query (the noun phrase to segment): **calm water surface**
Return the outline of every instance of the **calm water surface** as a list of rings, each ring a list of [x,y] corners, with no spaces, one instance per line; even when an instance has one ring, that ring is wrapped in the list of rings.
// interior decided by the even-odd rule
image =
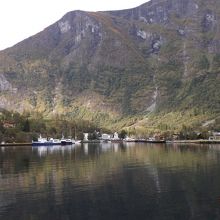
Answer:
[[[115,219],[162,219],[172,220],[193,219],[206,220],[220,219],[220,145],[182,145],[124,144],[113,143],[115,144],[99,144],[59,147],[34,147],[0,148],[0,219],[5,220],[13,219],[20,220],[46,220],[92,219],[96,220]]]

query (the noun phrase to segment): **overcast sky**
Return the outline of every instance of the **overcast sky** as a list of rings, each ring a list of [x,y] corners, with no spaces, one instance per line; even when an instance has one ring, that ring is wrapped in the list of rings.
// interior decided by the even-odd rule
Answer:
[[[0,50],[10,47],[28,37],[37,33],[58,20],[65,14],[70,11],[77,10],[93,11],[112,10],[125,9],[135,7],[141,5],[149,0],[82,0],[0,0],[0,26],[1,30],[0,35]]]

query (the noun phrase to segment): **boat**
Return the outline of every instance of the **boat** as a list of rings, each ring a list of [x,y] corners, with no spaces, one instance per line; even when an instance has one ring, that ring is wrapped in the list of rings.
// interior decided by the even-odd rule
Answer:
[[[32,146],[48,146],[57,145],[61,145],[61,140],[59,139],[50,138],[49,140],[46,138],[42,138],[42,136],[40,135],[37,141],[32,141]]]
[[[128,137],[127,137],[122,140],[125,142],[136,142],[136,139]]]
[[[163,139],[157,139],[153,137],[154,138],[149,138],[145,141],[148,143],[165,143],[167,142]]]
[[[75,144],[75,140],[73,139],[68,138],[64,138],[64,136],[62,136],[61,141],[61,145],[70,145]]]

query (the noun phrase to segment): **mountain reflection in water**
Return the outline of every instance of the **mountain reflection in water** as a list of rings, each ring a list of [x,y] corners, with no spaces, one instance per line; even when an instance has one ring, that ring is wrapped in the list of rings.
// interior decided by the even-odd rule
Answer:
[[[58,219],[159,219],[220,219],[220,145],[171,145],[128,143],[104,143],[102,144],[90,144],[66,146],[40,147],[0,148],[0,219]]]

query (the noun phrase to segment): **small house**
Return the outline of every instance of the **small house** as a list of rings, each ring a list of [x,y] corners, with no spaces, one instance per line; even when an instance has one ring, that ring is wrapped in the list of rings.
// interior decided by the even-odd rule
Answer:
[[[110,140],[111,136],[108,134],[104,134],[106,133],[102,134],[102,135],[101,139],[104,140]]]
[[[216,140],[220,141],[220,132],[214,132],[213,131],[212,136],[209,137],[209,140]]]

